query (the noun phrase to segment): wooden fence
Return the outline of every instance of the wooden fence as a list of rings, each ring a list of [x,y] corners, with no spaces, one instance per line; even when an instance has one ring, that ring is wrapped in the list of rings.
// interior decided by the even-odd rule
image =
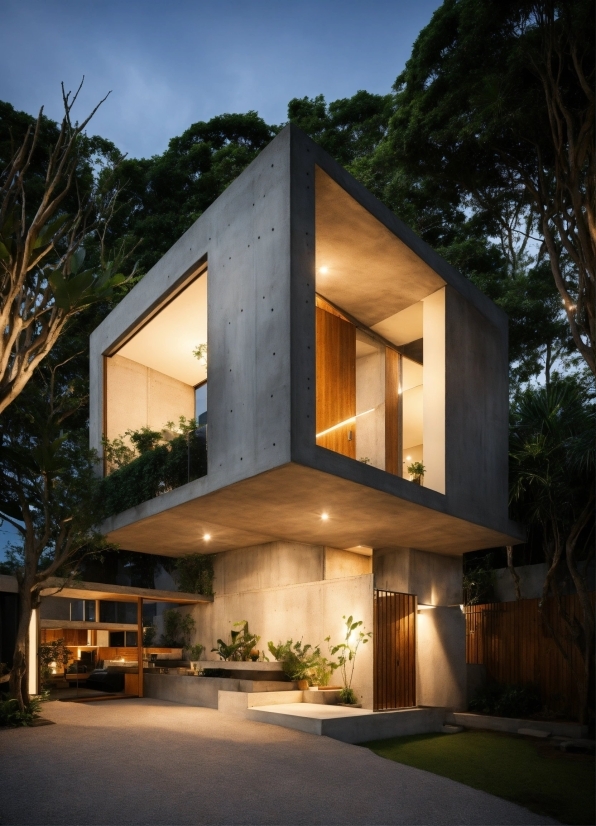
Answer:
[[[538,598],[519,601],[466,606],[466,663],[483,664],[486,668],[487,679],[503,684],[532,685],[539,690],[543,704],[555,713],[576,718],[578,713],[578,700],[577,677],[582,671],[582,658],[572,642],[554,599],[547,600],[545,613],[569,659],[565,658],[559,649],[538,606]],[[581,617],[579,601],[576,595],[561,597],[563,611],[569,617]]]

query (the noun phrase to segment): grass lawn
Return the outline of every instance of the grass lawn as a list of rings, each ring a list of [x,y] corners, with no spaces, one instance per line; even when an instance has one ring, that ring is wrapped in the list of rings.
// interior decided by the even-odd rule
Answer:
[[[482,731],[465,731],[458,734],[431,734],[407,736],[362,744],[381,756],[417,768],[441,775],[516,803],[542,815],[547,815],[567,824],[595,824],[595,797],[594,758],[582,755],[570,755],[557,751],[549,741],[535,741],[518,736]]]

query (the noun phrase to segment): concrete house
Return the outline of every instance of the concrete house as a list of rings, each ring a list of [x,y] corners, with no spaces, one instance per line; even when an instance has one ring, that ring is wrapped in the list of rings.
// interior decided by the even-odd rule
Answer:
[[[193,553],[214,553],[215,599],[192,606],[197,638],[209,651],[241,619],[262,639],[258,647],[291,638],[314,644],[341,638],[344,614],[363,620],[374,641],[359,652],[353,685],[365,709],[377,710],[423,706],[466,708],[465,627],[462,612],[462,553],[521,541],[520,529],[509,520],[507,502],[508,398],[507,318],[501,310],[430,248],[301,131],[288,125],[104,320],[91,337],[91,445],[102,456],[102,437],[112,440],[144,426],[167,434],[180,416],[197,420],[207,453],[206,472],[120,513],[103,523],[103,532],[123,549],[178,557]]]

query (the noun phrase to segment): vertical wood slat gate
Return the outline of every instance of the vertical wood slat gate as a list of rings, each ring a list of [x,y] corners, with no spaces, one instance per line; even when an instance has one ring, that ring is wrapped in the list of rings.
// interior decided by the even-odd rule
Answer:
[[[416,640],[415,636],[417,601],[415,595],[379,590],[374,590],[374,622],[373,641],[374,663],[374,711],[411,707],[416,705],[416,671],[415,666]]]

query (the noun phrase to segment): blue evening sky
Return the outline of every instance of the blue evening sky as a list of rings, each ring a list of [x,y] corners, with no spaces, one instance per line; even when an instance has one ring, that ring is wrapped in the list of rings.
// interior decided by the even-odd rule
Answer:
[[[72,90],[85,74],[86,82],[77,113],[81,118],[109,89],[113,92],[92,123],[90,130],[106,137],[134,158],[163,152],[170,138],[180,134],[192,123],[223,113],[256,110],[269,123],[284,123],[290,98],[323,94],[328,101],[352,95],[361,88],[376,93],[387,93],[407,60],[418,32],[428,23],[440,0],[371,0],[362,3],[351,0],[229,0],[192,2],[137,0],[4,0],[2,17],[3,47],[0,53],[0,97],[19,109],[35,114],[43,103],[49,117],[60,117],[60,81]]]
[[[47,115],[57,119],[61,116],[60,81],[73,90],[84,74],[86,82],[75,114],[80,120],[109,89],[113,91],[93,120],[89,130],[110,139],[131,157],[146,157],[164,151],[170,138],[181,134],[190,124],[222,113],[255,110],[269,123],[284,123],[290,98],[323,94],[328,101],[350,96],[360,89],[387,94],[409,56],[418,32],[427,24],[441,0],[370,0],[366,3],[349,0],[233,0],[182,2],[175,0],[3,0],[2,45],[0,52],[0,99],[34,115],[43,104]],[[7,542],[15,540],[14,532],[6,523],[0,526],[0,557]]]

